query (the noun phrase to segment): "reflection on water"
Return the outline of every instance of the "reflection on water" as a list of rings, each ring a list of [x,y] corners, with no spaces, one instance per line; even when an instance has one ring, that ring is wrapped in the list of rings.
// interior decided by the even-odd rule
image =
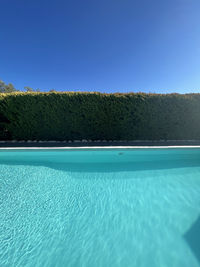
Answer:
[[[135,172],[149,170],[162,170],[182,168],[191,168],[200,166],[200,149],[170,150],[160,150],[144,150],[113,151],[56,151],[43,151],[13,152],[7,151],[3,153],[0,153],[0,163],[2,164],[38,166],[43,166],[58,170],[74,172],[121,172],[126,171]]]

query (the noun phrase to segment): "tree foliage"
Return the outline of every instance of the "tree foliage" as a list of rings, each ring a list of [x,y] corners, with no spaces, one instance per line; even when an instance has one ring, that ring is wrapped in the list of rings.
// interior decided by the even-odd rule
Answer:
[[[34,91],[33,88],[26,86],[23,88],[27,91],[25,92],[33,92]]]
[[[17,92],[20,91],[16,89],[12,83],[6,84],[4,81],[0,80],[0,93],[8,93]],[[40,89],[39,88],[35,89],[32,88],[28,86],[25,86],[24,88],[26,92],[40,92]]]
[[[0,93],[9,93],[17,91],[14,87],[12,83],[6,84],[1,79],[0,81]]]

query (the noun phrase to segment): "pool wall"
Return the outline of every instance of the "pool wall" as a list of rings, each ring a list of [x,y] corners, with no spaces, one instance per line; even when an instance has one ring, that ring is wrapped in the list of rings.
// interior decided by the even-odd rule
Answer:
[[[87,140],[83,141],[77,140],[73,142],[71,141],[30,141],[18,141],[12,140],[14,141],[0,141],[0,149],[3,148],[30,148],[28,149],[35,148],[67,149],[74,148],[110,148],[157,148],[184,147],[200,147],[200,140],[170,140],[166,141],[162,140],[154,141],[142,141],[144,140],[136,141],[103,141],[99,140],[95,141],[89,141]]]

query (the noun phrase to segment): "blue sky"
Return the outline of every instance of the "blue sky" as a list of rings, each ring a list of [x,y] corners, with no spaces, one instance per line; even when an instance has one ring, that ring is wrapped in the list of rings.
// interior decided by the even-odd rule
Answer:
[[[16,88],[21,89],[25,86],[47,90],[53,89],[75,91],[127,92],[131,91],[156,92],[166,93],[171,92],[200,92],[200,0],[194,0],[80,0],[47,0],[9,0],[1,0],[0,33],[0,78],[7,83],[12,82]]]

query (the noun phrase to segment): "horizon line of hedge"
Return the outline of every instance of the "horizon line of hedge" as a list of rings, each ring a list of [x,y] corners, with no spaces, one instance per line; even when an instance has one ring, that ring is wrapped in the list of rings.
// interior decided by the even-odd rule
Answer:
[[[80,94],[88,94],[107,95],[154,95],[158,96],[163,95],[161,96],[176,95],[182,96],[195,95],[200,95],[200,91],[199,93],[192,93],[194,92],[188,93],[180,93],[176,92],[166,93],[144,92],[139,91],[137,92],[113,92],[109,93],[96,91],[59,91],[54,90],[50,91],[27,91],[29,92],[25,91],[5,92],[0,92],[0,97],[3,97],[11,95],[18,95],[22,94],[26,95],[31,94],[29,95],[40,94]]]
[[[26,92],[0,93],[0,140],[106,140],[183,140],[200,139],[200,93],[195,93],[180,94],[178,93],[161,94],[151,93],[111,93],[89,92],[55,92]]]

